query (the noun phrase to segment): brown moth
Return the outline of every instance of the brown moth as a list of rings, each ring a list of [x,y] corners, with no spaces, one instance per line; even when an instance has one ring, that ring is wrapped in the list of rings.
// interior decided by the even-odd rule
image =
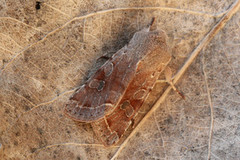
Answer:
[[[145,100],[153,88],[160,74],[165,68],[171,59],[171,55],[168,50],[169,50],[166,42],[167,37],[164,31],[160,30],[151,31],[150,29],[153,21],[148,27],[136,32],[128,44],[122,48],[111,57],[90,79],[86,81],[84,85],[79,88],[71,97],[65,108],[65,114],[71,118],[77,121],[91,123],[91,124],[96,135],[106,147],[117,143],[124,133],[131,125],[132,121]]]

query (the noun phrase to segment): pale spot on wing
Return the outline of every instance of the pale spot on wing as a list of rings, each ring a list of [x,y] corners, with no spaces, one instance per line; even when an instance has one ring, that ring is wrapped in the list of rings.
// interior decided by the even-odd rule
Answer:
[[[131,105],[127,107],[125,111],[125,113],[127,117],[131,117],[132,116],[134,112],[134,109]]]
[[[131,117],[132,116],[134,112],[134,108],[132,106],[129,102],[130,101],[124,101],[120,107],[120,109],[125,110],[125,113],[127,117]]]
[[[104,88],[105,84],[105,81],[101,80],[94,79],[89,83],[89,87],[91,88],[95,88],[99,91],[100,91]]]
[[[110,76],[113,70],[113,63],[108,63],[108,65],[107,63],[105,67],[104,65],[104,72],[106,77]]]
[[[133,98],[136,99],[143,99],[147,93],[148,92],[144,89],[139,89],[141,90],[136,91],[134,94]]]

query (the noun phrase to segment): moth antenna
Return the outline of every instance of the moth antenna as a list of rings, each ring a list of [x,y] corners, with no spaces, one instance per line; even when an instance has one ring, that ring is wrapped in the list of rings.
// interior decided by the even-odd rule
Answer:
[[[149,25],[149,27],[151,27],[155,21],[155,17],[153,17]]]
[[[155,21],[155,17],[153,17],[151,21],[148,25],[147,27],[147,31],[150,31],[152,26]]]

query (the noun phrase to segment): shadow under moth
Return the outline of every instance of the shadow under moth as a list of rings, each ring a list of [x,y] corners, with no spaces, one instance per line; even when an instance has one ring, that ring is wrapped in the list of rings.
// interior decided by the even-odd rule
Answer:
[[[91,124],[96,135],[102,142],[106,146],[110,146],[116,144],[126,131],[131,125],[140,108],[141,107],[158,80],[159,75],[163,72],[170,61],[171,57],[166,41],[167,36],[163,30],[150,30],[154,20],[145,28],[135,33],[130,42],[118,51],[98,69],[96,73],[89,78],[80,88],[76,90],[65,107],[65,114],[72,119],[76,121],[90,123]]]

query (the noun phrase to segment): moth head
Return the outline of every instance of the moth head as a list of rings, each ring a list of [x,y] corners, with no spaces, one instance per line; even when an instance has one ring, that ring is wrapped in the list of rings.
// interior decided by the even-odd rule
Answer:
[[[136,56],[140,59],[139,64],[139,69],[144,70],[150,70],[152,71],[157,70],[160,68],[162,68],[168,64],[171,59],[171,55],[167,44],[167,37],[166,33],[162,30],[146,31],[148,30],[143,29],[135,34],[133,39],[135,40],[131,41],[133,47],[133,45],[137,46],[135,47],[137,51]]]

